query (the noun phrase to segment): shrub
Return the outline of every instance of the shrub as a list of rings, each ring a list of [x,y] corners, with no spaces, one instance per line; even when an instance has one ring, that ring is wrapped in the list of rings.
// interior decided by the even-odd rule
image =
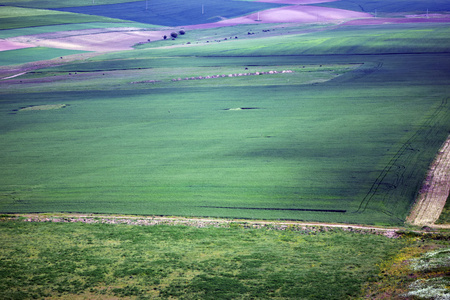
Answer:
[[[184,35],[185,33],[185,31],[184,30],[180,30],[179,33],[180,35]]]
[[[172,32],[171,35],[171,37],[175,38],[179,35],[175,32]]]

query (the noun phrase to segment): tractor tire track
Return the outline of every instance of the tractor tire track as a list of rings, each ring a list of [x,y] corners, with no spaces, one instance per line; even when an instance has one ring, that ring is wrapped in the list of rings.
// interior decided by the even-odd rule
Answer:
[[[441,113],[446,109],[448,102],[448,98],[445,98],[432,114],[421,127],[418,131],[417,131],[403,144],[386,165],[380,173],[361,202],[358,208],[354,213],[363,213],[379,191],[381,187],[385,186],[391,191],[396,189],[403,182],[405,175],[406,167],[398,164],[400,158],[410,157],[417,151],[412,146],[416,140],[426,132],[429,132],[433,130],[433,124],[440,120],[445,118],[446,114]],[[391,182],[385,182],[386,177],[390,174],[395,174],[396,179]],[[381,210],[388,215],[393,216],[394,214],[386,210]],[[390,195],[385,195],[382,201],[384,204]]]

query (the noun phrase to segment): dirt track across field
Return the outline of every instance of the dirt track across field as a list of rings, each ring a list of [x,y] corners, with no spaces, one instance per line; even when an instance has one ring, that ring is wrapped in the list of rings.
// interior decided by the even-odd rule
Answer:
[[[444,225],[436,226],[434,224],[439,217],[446,203],[450,190],[450,135],[441,148],[435,160],[431,166],[413,209],[407,220],[410,224],[417,225],[425,225],[443,228],[450,228],[450,225]]]

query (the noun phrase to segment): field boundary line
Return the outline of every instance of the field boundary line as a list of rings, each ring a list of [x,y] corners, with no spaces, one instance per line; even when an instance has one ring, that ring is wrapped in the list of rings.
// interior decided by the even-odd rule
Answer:
[[[318,232],[327,231],[333,229],[341,229],[345,231],[376,234],[383,235],[390,238],[398,238],[405,229],[398,227],[389,227],[365,225],[336,223],[306,222],[286,220],[258,220],[236,219],[198,217],[164,216],[138,216],[134,215],[128,216],[100,214],[56,213],[52,214],[46,213],[17,213],[11,215],[12,219],[22,220],[26,222],[43,222],[66,223],[105,224],[119,224],[143,226],[168,225],[171,226],[188,226],[200,228],[209,227],[235,227],[261,229],[264,228],[278,230],[290,230],[310,232]]]
[[[414,225],[422,225],[435,226],[434,224],[439,217],[446,203],[450,190],[450,134],[437,155],[429,170],[426,178],[423,184],[410,215],[407,218],[407,222]],[[449,228],[450,226],[443,225],[437,226],[435,227]]]

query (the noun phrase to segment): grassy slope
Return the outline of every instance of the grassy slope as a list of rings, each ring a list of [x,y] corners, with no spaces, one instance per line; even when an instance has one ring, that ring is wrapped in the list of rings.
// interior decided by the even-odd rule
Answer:
[[[87,52],[85,51],[71,50],[51,48],[41,47],[35,47],[33,48],[29,48],[14,50],[5,51],[1,52],[0,61],[0,66],[18,65],[21,64],[43,60],[49,60],[58,57]]]
[[[386,238],[382,236],[347,233],[337,230],[327,233],[302,231],[229,228],[199,228],[176,226],[147,226],[32,223],[7,221],[0,223],[0,295],[2,299],[16,298],[69,297],[74,294],[92,299],[99,297],[137,297],[141,299],[168,298],[199,299],[268,299],[341,299],[359,296],[364,282],[377,278],[378,265],[405,245],[405,241]]]

